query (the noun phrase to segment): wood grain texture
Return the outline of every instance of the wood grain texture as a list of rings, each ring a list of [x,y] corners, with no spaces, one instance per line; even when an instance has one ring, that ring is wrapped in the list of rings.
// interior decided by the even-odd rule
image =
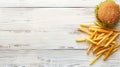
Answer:
[[[80,23],[92,23],[94,19],[93,8],[57,8],[58,9],[54,8],[1,8],[0,11],[0,43],[1,47],[0,48],[17,49],[86,49],[86,46],[88,46],[84,43],[80,43],[80,44],[75,42],[75,39],[82,36],[87,36],[77,31],[77,27],[78,27]]]
[[[120,64],[120,60],[119,53],[120,55],[120,50],[118,51],[109,58],[109,60],[105,61],[105,62],[100,59],[95,64],[91,66],[89,65],[89,61],[93,58],[93,55],[88,56],[85,54],[85,50],[87,47],[87,43],[77,43],[76,44],[75,39],[79,37],[85,37],[87,36],[77,30],[77,28],[80,23],[93,24],[94,16],[94,9],[93,7],[101,1],[104,1],[102,0],[0,0],[0,67],[116,67],[120,67],[119,62]],[[120,3],[120,0],[114,0],[118,3]],[[120,28],[120,24],[117,25],[118,29]]]
[[[102,67],[100,66],[105,67],[118,67],[120,66],[119,64],[120,62],[115,60],[119,60],[120,58],[119,56],[120,54],[119,52],[117,52],[109,58],[110,59],[106,61],[102,61],[100,58],[94,65],[89,65],[89,62],[93,57],[92,53],[90,56],[88,56],[86,55],[84,50],[73,50],[75,51],[71,50],[0,50],[0,62],[1,60],[0,65],[2,67]]]
[[[105,1],[103,0],[0,0],[0,7],[95,7],[95,5],[102,1]],[[114,0],[119,4],[120,2],[120,0]]]

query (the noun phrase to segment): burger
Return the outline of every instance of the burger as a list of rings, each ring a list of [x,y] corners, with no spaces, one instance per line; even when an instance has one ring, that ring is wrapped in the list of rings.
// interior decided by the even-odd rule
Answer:
[[[95,13],[97,21],[97,23],[103,26],[104,27],[114,27],[117,22],[119,21],[120,15],[120,9],[118,4],[117,4],[112,0],[107,0],[103,2],[102,2],[98,5],[97,5],[95,9]]]

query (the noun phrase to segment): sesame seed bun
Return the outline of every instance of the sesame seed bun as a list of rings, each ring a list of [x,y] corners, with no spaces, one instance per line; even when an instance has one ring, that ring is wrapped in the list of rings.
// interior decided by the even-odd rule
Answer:
[[[106,2],[102,2],[99,6],[97,6],[95,10],[96,12],[96,17],[100,24],[101,24],[107,27],[111,27],[115,25],[118,21],[120,16],[120,11],[119,7],[115,2],[111,1],[104,1]]]

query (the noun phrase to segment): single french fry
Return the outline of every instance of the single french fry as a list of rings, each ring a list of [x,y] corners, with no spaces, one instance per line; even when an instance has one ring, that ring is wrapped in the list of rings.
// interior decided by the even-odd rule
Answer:
[[[115,41],[116,37],[120,34],[119,33],[115,34],[112,38],[112,40],[111,38],[105,46],[106,48],[114,39]]]
[[[85,27],[87,28],[91,26],[90,24],[80,24],[80,26]]]
[[[86,41],[86,38],[78,38],[77,37],[76,42],[82,42]]]
[[[96,41],[100,41],[103,37],[98,38],[97,36],[97,38],[92,40]]]
[[[90,37],[92,40],[94,37],[94,36],[97,32],[97,30],[95,31],[94,32]]]
[[[115,48],[115,50],[114,48],[109,56],[118,50],[118,48]]]
[[[103,60],[106,60],[108,58],[112,51],[114,47],[114,45],[111,46],[111,47],[103,58]]]
[[[110,42],[115,45],[115,41]],[[110,39],[109,38],[109,40],[110,40]]]
[[[90,65],[94,63],[102,54],[97,56],[96,56],[90,61]]]
[[[98,28],[99,29],[103,27],[95,26],[91,26],[88,28]]]
[[[96,44],[98,43],[94,41],[89,38],[87,38],[85,39],[91,43]]]
[[[109,33],[109,31],[102,29],[97,29],[97,31],[101,33]],[[95,31],[96,29],[97,28],[89,28],[90,31]]]
[[[93,45],[93,44],[90,43],[88,48],[86,52],[87,56],[88,55]]]
[[[85,30],[79,26],[78,29],[79,30],[88,34],[91,35],[92,33],[86,30]]]
[[[104,36],[103,39],[98,42],[97,45],[99,45],[106,39],[114,32],[112,30],[108,35]]]
[[[116,48],[120,47],[120,42],[114,47]]]
[[[103,37],[105,34],[106,33],[103,33],[99,35],[98,36],[97,38]]]
[[[96,33],[93,38],[94,39],[96,39],[98,35],[98,33]]]
[[[95,20],[94,23],[98,26],[103,27],[102,24],[101,26],[97,20]]]

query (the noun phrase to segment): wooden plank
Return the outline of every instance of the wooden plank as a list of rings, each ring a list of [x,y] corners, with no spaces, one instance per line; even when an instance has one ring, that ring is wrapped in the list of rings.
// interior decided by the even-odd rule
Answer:
[[[95,7],[95,5],[102,1],[105,1],[103,0],[51,0],[53,1],[49,0],[0,0],[0,7]],[[114,0],[118,3],[120,3],[120,0]]]
[[[84,50],[0,50],[0,66],[3,67],[89,67],[90,65],[89,66],[89,62],[93,57],[93,55],[88,56],[86,55]],[[110,57],[107,61],[102,61],[101,58],[98,60],[97,61],[94,65],[91,66],[94,67],[102,67],[100,66],[107,67],[119,67],[120,65],[119,66],[120,60],[118,59],[120,59],[119,55],[120,55],[119,51],[117,52]]]

